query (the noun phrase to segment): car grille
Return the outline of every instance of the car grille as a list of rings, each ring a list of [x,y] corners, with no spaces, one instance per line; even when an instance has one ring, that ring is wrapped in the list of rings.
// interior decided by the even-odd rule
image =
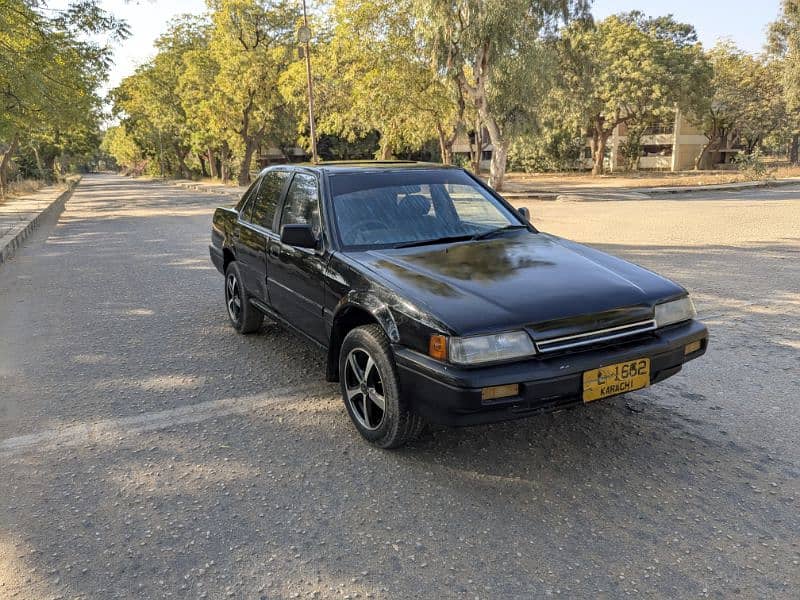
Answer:
[[[652,319],[618,326],[581,333],[536,341],[536,349],[539,354],[546,354],[610,342],[622,342],[629,338],[656,330],[656,322]]]

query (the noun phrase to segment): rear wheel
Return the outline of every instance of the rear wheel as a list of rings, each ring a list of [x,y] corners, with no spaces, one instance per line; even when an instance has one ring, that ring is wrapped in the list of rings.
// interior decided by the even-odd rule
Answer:
[[[233,260],[227,267],[225,273],[225,299],[228,315],[232,325],[240,333],[245,334],[253,332],[259,329],[263,321],[263,315],[260,311],[250,304],[238,264]]]
[[[347,411],[360,434],[371,443],[382,448],[397,448],[415,439],[421,431],[424,423],[420,417],[409,410],[401,398],[396,370],[388,341],[382,329],[376,325],[368,325],[352,329],[344,339],[340,353],[339,366],[340,380],[343,398]]]

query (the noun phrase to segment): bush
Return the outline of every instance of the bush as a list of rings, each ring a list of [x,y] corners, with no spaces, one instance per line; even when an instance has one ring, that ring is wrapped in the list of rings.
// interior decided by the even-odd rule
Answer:
[[[751,154],[741,153],[734,157],[733,162],[736,165],[739,172],[746,180],[751,181],[764,179],[771,174],[762,158],[760,150],[756,149]]]
[[[564,131],[544,132],[538,135],[531,135],[519,138],[512,142],[509,153],[509,170],[528,172],[555,172],[581,169],[580,158],[585,145],[585,139]]]

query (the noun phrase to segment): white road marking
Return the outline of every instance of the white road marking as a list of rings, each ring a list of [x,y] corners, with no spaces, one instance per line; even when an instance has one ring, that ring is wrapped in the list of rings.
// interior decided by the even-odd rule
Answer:
[[[92,423],[83,423],[0,440],[0,456],[8,456],[30,450],[41,452],[56,450],[68,447],[92,443],[117,441],[121,437],[125,437],[179,425],[195,423],[217,417],[250,412],[256,409],[273,404],[299,400],[315,395],[326,396],[331,391],[320,385],[306,385],[273,390],[267,393],[237,398],[233,398],[210,401],[132,416],[108,419]]]

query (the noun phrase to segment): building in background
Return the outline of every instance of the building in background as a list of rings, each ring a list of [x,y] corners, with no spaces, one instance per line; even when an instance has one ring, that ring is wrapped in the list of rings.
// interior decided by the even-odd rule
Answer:
[[[683,115],[680,111],[675,110],[674,117],[648,127],[641,140],[642,149],[637,169],[646,170],[679,171],[693,169],[697,158],[703,150],[708,141],[702,130]],[[461,156],[463,162],[468,162],[473,153],[478,151],[478,143],[483,142],[480,147],[481,160],[480,165],[482,170],[489,170],[493,149],[488,136],[488,132],[484,131],[481,140],[476,141],[474,131],[460,130],[453,147],[454,156]],[[607,143],[605,165],[607,171],[613,172],[623,170],[627,167],[626,159],[622,151],[627,140],[627,126],[623,123],[615,128]],[[708,153],[700,167],[706,169],[724,167],[740,149],[734,147],[717,150]],[[575,168],[588,170],[592,169],[592,158],[590,145],[588,137],[582,156]]]
[[[638,166],[640,170],[682,171],[694,168],[696,160],[708,141],[702,130],[685,117],[680,111],[676,109],[674,118],[651,126],[645,132],[641,140],[641,153]],[[615,128],[607,144],[606,168],[611,172],[625,169],[627,165],[622,150],[627,139],[627,126],[623,123]],[[710,155],[701,168],[713,168],[715,164],[729,162],[728,153],[734,153],[738,150],[726,150]],[[592,169],[591,151],[588,138],[581,167]]]

